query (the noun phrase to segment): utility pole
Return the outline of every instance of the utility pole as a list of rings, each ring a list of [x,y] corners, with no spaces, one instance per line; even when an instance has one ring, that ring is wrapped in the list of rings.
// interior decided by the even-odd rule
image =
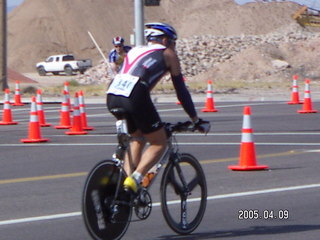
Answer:
[[[8,88],[7,75],[7,6],[6,1],[8,0],[0,0],[0,22],[1,20],[0,27],[0,43],[1,48],[0,51],[0,83],[3,91],[7,88]]]
[[[145,41],[144,43],[144,0],[135,0],[134,3],[135,21],[135,45],[138,46],[144,45]]]
[[[159,6],[160,4],[160,0],[134,0],[134,5],[135,25],[135,44],[136,46],[140,46],[145,44],[144,35],[144,6]]]

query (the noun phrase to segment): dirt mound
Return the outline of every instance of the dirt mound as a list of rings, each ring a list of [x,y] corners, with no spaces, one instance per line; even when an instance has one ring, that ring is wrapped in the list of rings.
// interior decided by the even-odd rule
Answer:
[[[134,23],[134,16],[133,1],[123,0],[92,0],[84,1],[64,0],[25,0],[23,4],[9,14],[8,27],[8,61],[9,67],[20,72],[27,72],[34,71],[36,62],[40,61],[52,54],[69,53],[75,54],[76,58],[92,58],[95,66],[102,58],[87,34],[88,30],[92,33],[98,43],[107,55],[112,46],[110,41],[114,35],[121,35],[125,37],[128,44]],[[188,37],[194,35],[203,35],[207,34],[216,35],[265,34],[292,22],[291,15],[300,7],[296,4],[285,2],[279,3],[275,2],[266,4],[262,3],[252,3],[239,6],[232,0],[161,0],[161,7],[145,7],[145,21],[163,21],[173,24],[181,37]]]
[[[238,5],[232,0],[193,0],[189,1],[181,0],[176,0],[172,1],[163,1],[163,7],[169,15],[170,22],[174,24],[182,37],[188,37],[194,35],[203,35],[207,34],[220,35],[231,35],[252,34],[250,35],[265,34],[293,22],[291,15],[299,8],[297,4],[288,2],[256,3],[250,3],[243,5]]]
[[[8,27],[8,52],[9,58],[8,63],[10,67],[21,72],[30,71],[34,71],[36,62],[44,60],[48,55],[64,53],[72,53],[78,58],[91,58],[94,60],[100,60],[101,58],[93,43],[89,37],[88,30],[92,33],[98,43],[104,50],[106,55],[110,50],[112,37],[116,35],[123,35],[129,41],[129,35],[132,31],[133,21],[133,7],[124,7],[129,4],[127,0],[98,0],[82,1],[64,0],[26,0],[21,5],[9,14]]]

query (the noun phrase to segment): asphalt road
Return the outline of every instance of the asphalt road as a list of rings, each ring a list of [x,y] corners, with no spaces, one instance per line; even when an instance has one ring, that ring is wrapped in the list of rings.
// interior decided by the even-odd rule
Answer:
[[[151,215],[146,221],[132,222],[123,239],[159,239],[163,240],[180,239],[188,240],[201,239],[252,239],[256,240],[273,239],[306,239],[310,240],[319,238],[320,230],[319,198],[320,178],[319,154],[320,150],[320,114],[297,114],[297,110],[303,107],[299,105],[288,105],[284,102],[217,102],[216,107],[219,111],[215,113],[199,113],[202,118],[212,121],[212,131],[206,136],[199,134],[181,134],[177,136],[181,151],[191,153],[199,159],[206,173],[208,189],[208,201],[207,210],[203,221],[193,234],[185,236],[178,236],[165,224],[159,205],[159,184],[155,184],[151,192],[154,204]],[[86,109],[89,125],[96,128],[87,135],[77,136],[67,136],[64,130],[58,130],[52,127],[59,124],[60,104],[44,104],[46,119],[53,126],[41,129],[42,137],[51,139],[48,143],[26,144],[19,141],[28,136],[28,129],[30,106],[12,107],[12,116],[19,125],[0,126],[0,240],[29,240],[40,239],[79,240],[90,239],[83,223],[80,210],[82,188],[88,171],[98,162],[111,156],[115,147],[114,119],[107,111],[104,104],[87,104]],[[240,172],[228,170],[228,165],[239,165],[239,153],[244,106],[251,106],[251,122],[254,133],[257,165],[268,165],[268,171],[248,171]],[[186,120],[186,116],[179,106],[174,103],[159,103],[158,108],[163,120],[173,122]],[[252,213],[259,213],[258,219],[248,219]],[[314,109],[320,109],[320,103],[313,103]],[[199,110],[203,107],[203,103],[196,103]]]

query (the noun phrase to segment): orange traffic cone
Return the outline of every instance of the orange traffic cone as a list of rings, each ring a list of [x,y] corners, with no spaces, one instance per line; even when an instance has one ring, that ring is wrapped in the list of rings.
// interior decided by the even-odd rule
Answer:
[[[39,123],[41,127],[48,127],[52,125],[48,123],[46,123],[45,116],[43,108],[42,93],[43,92],[39,89],[38,88],[37,93],[36,100],[38,116],[39,120]]]
[[[18,81],[16,81],[15,86],[15,102],[11,105],[16,106],[21,106],[25,105],[21,102],[20,87],[20,82]]]
[[[10,91],[9,89],[5,89],[5,95],[3,107],[3,111],[2,122],[1,120],[0,125],[15,125],[19,123],[13,121],[12,118],[12,114],[10,105],[10,98],[9,93],[10,95]]]
[[[305,81],[305,88],[304,99],[303,108],[304,109],[296,111],[299,113],[316,113],[319,111],[312,109],[312,106],[311,94],[310,87],[310,81],[311,80],[307,79]]]
[[[73,112],[71,111],[73,111],[71,104],[71,102],[69,90],[69,82],[66,81],[64,84],[64,94],[65,94],[67,98],[68,108],[69,106],[69,111]]]
[[[216,112],[219,110],[215,109],[214,104],[213,95],[212,86],[212,82],[210,79],[208,82],[207,96],[206,105],[205,103],[205,108],[202,109],[202,112]]]
[[[80,90],[78,95],[79,95],[78,101],[79,99],[79,104],[81,119],[82,126],[83,130],[93,130],[94,128],[87,125],[87,118],[85,108],[84,95],[82,90]]]
[[[294,75],[293,78],[292,95],[291,93],[292,97],[292,100],[286,104],[302,104],[302,103],[299,99],[299,94],[297,81],[298,79],[298,75]]]
[[[61,104],[60,119],[60,125],[55,126],[56,129],[66,129],[71,128],[70,112],[68,102],[67,96],[68,95],[64,94],[63,100]]]
[[[259,170],[263,170],[267,168],[269,167],[265,165],[257,165],[256,161],[255,146],[253,139],[253,131],[251,127],[251,120],[250,116],[251,114],[251,110],[249,106],[246,106],[244,109],[243,125],[242,130],[242,135],[240,151],[240,156],[239,165],[232,165],[228,167],[229,169],[239,171]]]
[[[65,132],[65,134],[70,135],[83,135],[88,133],[85,131],[83,131],[81,120],[79,104],[78,99],[79,98],[78,93],[75,93],[74,105],[73,118],[73,124],[70,132]]]
[[[29,130],[29,134],[27,139],[21,139],[20,141],[24,143],[33,143],[42,142],[46,142],[50,139],[45,138],[41,138],[40,125],[39,125],[37,108],[36,105],[36,98],[34,95],[32,98],[30,115]]]

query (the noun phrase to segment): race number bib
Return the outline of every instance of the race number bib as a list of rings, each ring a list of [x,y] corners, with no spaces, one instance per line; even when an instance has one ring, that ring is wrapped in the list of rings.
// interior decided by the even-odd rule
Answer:
[[[107,92],[115,95],[119,95],[127,97],[129,97],[134,87],[138,81],[139,79],[139,77],[130,75],[131,74],[117,74],[111,84]]]

